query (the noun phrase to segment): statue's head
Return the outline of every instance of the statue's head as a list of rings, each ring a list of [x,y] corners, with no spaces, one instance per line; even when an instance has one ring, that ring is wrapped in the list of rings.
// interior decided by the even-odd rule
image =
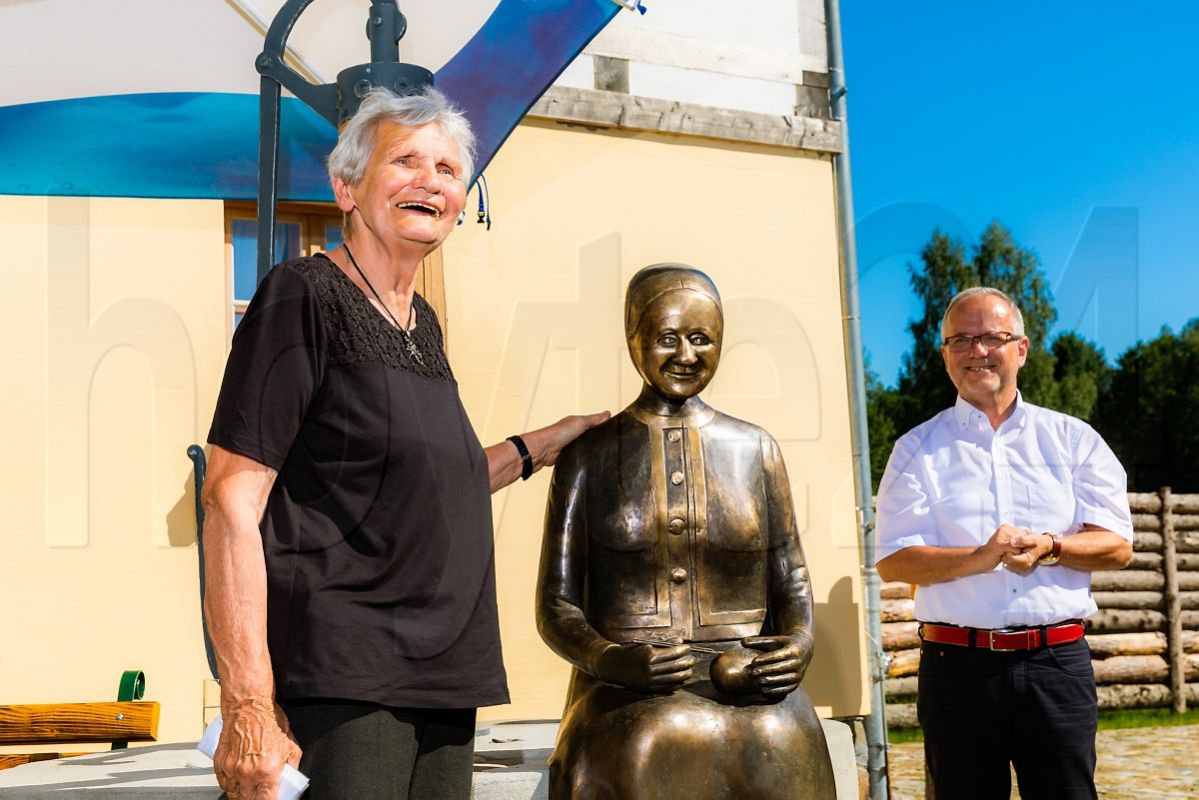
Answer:
[[[660,395],[671,400],[684,400],[697,394],[705,388],[714,375],[719,362],[723,332],[723,312],[719,294],[712,280],[704,273],[685,264],[653,264],[640,270],[630,281],[626,295],[625,330],[632,361],[645,382]]]

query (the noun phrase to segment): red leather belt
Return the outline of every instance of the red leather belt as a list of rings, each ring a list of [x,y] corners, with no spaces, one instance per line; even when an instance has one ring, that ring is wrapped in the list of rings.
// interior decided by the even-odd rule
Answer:
[[[930,623],[920,623],[919,634],[923,640],[942,644],[974,647],[996,651],[1036,650],[1042,647],[1073,642],[1082,638],[1086,632],[1081,622],[1073,621],[1049,626],[1014,629],[979,629]]]

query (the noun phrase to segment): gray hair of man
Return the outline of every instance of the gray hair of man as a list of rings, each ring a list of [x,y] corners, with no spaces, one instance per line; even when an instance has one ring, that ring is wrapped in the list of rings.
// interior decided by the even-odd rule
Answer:
[[[989,287],[971,287],[958,292],[950,301],[941,320],[940,327],[942,339],[947,338],[948,333],[946,326],[949,315],[958,304],[972,297],[991,296],[999,298],[1005,301],[1011,310],[1014,323],[1014,330],[1010,332],[1020,338],[1025,337],[1023,316],[1019,308],[1007,294],[997,288]]]
[[[440,92],[431,86],[419,94],[401,96],[385,88],[372,89],[363,99],[356,113],[342,125],[337,143],[326,162],[330,179],[339,179],[352,186],[356,186],[363,180],[375,141],[375,131],[382,122],[391,122],[405,127],[418,128],[430,124],[438,124],[455,144],[462,160],[462,180],[468,183],[472,177],[476,152],[476,138],[465,115]]]

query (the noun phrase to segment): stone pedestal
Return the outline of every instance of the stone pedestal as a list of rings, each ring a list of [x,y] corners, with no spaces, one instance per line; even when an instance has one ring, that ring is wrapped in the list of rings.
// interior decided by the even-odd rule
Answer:
[[[557,728],[554,722],[531,723],[513,722],[480,727],[476,734],[474,792],[474,800],[548,800],[548,774],[546,763],[554,744]],[[838,800],[857,800],[859,796],[857,770],[851,730],[847,724],[834,720],[822,720],[833,766]]]
[[[69,796],[95,800],[143,800],[153,797],[217,800],[221,797],[209,759],[195,749],[195,742],[130,748],[53,761],[39,762],[0,772],[0,795],[8,800],[60,800],[69,789]],[[474,791],[474,800],[543,800],[547,798],[548,776],[546,764],[557,732],[557,722],[516,722],[483,725],[476,733]],[[849,727],[842,722],[823,720],[834,768],[838,800],[855,800],[858,796],[853,744]]]

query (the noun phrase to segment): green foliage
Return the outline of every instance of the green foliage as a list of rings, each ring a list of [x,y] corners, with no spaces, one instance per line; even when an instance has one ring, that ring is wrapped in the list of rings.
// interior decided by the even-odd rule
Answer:
[[[923,742],[923,733],[921,728],[889,728],[887,732],[887,738],[890,744],[902,744],[916,742]]]
[[[945,370],[940,350],[942,317],[950,299],[960,290],[975,286],[993,286],[1006,292],[1020,307],[1031,344],[1028,358],[1018,378],[1023,396],[1031,402],[1057,408],[1069,396],[1071,409],[1085,411],[1084,418],[1093,410],[1097,388],[1089,385],[1084,341],[1064,345],[1072,357],[1079,350],[1067,383],[1055,375],[1055,355],[1047,347],[1047,333],[1057,318],[1052,293],[1040,269],[1036,255],[1018,245],[1004,226],[992,221],[968,255],[964,244],[935,231],[921,254],[921,267],[910,267],[912,289],[923,305],[920,316],[908,324],[913,347],[904,357],[896,390],[880,386],[876,377],[867,392],[872,471],[876,489],[895,437],[953,404],[957,393]]]
[[[867,407],[867,422],[870,450],[871,471],[873,482],[873,491],[877,491],[878,483],[884,469],[894,442],[903,431],[898,430],[895,421],[903,413],[900,409],[903,400],[898,393],[886,387],[870,367],[868,353],[865,368]]]
[[[1095,424],[1129,473],[1131,488],[1138,491],[1153,491],[1162,486],[1170,486],[1177,492],[1199,492],[1199,472],[1194,468],[1199,459],[1199,385],[1194,378],[1199,372],[1199,318],[1191,320],[1177,336],[1165,327],[1154,340],[1139,343],[1122,354],[1106,388],[1101,387]]]
[[[1100,710],[1098,716],[1098,730],[1105,730],[1146,727],[1189,725],[1199,725],[1199,709],[1190,708],[1181,714],[1174,714],[1169,708],[1152,708],[1148,709],[1120,709]],[[888,728],[888,739],[891,744],[898,744],[923,741],[923,734],[921,728]]]
[[[1181,714],[1176,714],[1169,708],[1152,708],[1148,709],[1122,709],[1100,710],[1098,730],[1167,726],[1188,725],[1199,724],[1199,709],[1189,708]]]
[[[1107,364],[1103,351],[1090,342],[1071,332],[1058,335],[1051,348],[1054,361],[1053,377],[1055,397],[1046,405],[1081,419],[1090,420],[1094,417],[1099,396],[1110,391],[1113,371]]]
[[[936,231],[921,254],[922,269],[911,268],[911,285],[923,308],[921,316],[908,324],[914,347],[905,355],[898,384],[898,392],[904,399],[897,410],[902,415],[894,420],[896,428],[902,433],[955,402],[956,392],[945,370],[940,350],[942,317],[950,299],[961,290],[975,286],[995,286],[1011,296],[1023,313],[1026,334],[1032,341],[1028,360],[1020,375],[1021,391],[1030,402],[1042,403],[1054,399],[1053,358],[1047,348],[1046,335],[1056,318],[1051,291],[1042,274],[1035,254],[1017,245],[1008,231],[997,222],[991,222],[968,257],[964,245]]]
[[[908,325],[913,344],[904,357],[896,389],[885,387],[873,372],[867,371],[867,407],[873,480],[876,490],[895,438],[952,404],[957,395],[940,356],[940,320],[951,297],[966,287],[988,285],[1004,290],[1020,307],[1031,343],[1028,358],[1018,377],[1024,399],[1091,422],[1114,450],[1128,472],[1131,491],[1154,491],[1169,484],[1177,492],[1199,492],[1199,380],[1199,318],[1193,319],[1176,335],[1165,327],[1156,339],[1135,345],[1120,356],[1113,370],[1101,349],[1074,333],[1062,333],[1049,346],[1047,334],[1056,319],[1052,295],[1034,254],[1018,245],[1000,224],[992,222],[969,252],[964,244],[935,231],[921,254],[921,265],[910,267],[911,285],[922,306],[921,314]]]

